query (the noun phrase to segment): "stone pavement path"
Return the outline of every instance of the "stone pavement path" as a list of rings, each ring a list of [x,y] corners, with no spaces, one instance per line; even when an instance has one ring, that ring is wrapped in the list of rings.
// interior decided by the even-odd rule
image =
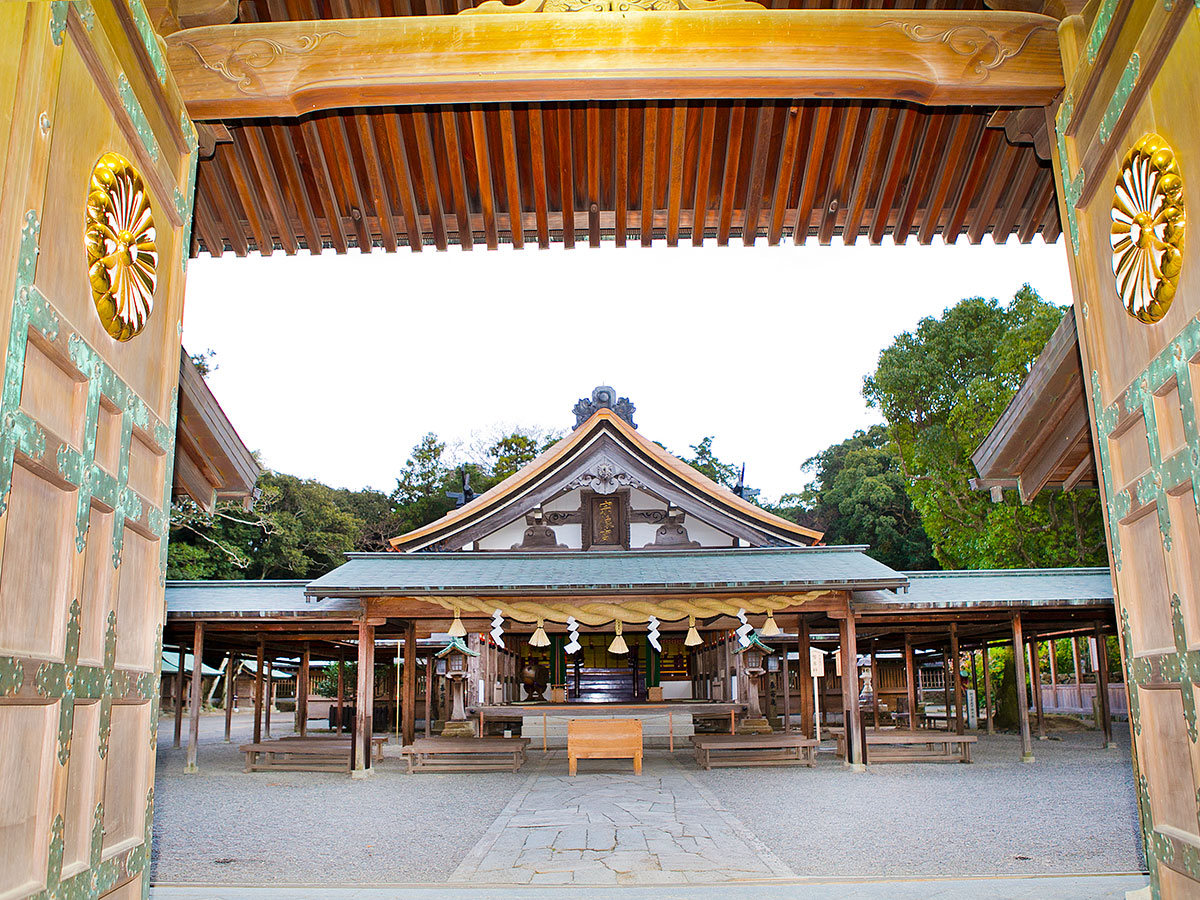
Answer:
[[[646,756],[642,777],[633,776],[630,761],[583,761],[585,770],[573,778],[561,773],[567,768],[561,750],[533,763],[534,772],[450,878],[450,882],[485,882],[495,884],[671,884],[785,877],[794,874],[715,799],[699,781],[670,756]]]

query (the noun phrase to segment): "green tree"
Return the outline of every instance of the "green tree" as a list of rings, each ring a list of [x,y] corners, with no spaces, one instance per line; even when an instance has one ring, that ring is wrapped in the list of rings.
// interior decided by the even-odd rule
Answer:
[[[947,568],[1037,567],[1105,564],[1104,543],[1097,491],[1043,492],[1031,505],[1021,505],[1013,495],[994,505],[985,494],[971,490],[968,481],[975,475],[969,457],[1007,405],[1063,314],[1061,309],[1043,300],[1026,284],[1007,306],[979,297],[963,300],[937,319],[928,317],[882,352],[875,372],[864,379],[863,395],[887,420],[893,449],[906,481],[906,488],[932,542],[936,559]]]
[[[824,532],[826,544],[869,544],[868,554],[892,568],[910,570],[937,568],[928,536],[906,490],[905,480],[885,426],[875,424],[867,431],[860,431],[838,444],[833,445],[805,462],[803,468],[814,473],[814,481],[799,495],[784,496],[782,503],[798,498],[792,517],[801,510],[806,514],[805,525]]]
[[[712,447],[714,438],[706,435],[699,444],[690,446],[693,456],[682,460],[687,463],[713,481],[728,488],[732,489],[737,485],[739,474],[739,469],[736,465],[719,460],[714,453]]]
[[[512,432],[497,439],[486,451],[487,458],[491,460],[490,480],[497,483],[518,471],[559,440],[561,435],[554,433],[539,434],[532,430],[517,429]]]

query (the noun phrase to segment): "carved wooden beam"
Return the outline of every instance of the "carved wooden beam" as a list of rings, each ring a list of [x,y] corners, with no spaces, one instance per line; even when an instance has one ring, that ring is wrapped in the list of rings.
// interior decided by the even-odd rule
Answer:
[[[194,119],[296,116],[322,109],[401,104],[691,98],[817,98],[905,100],[930,105],[1045,106],[1064,87],[1054,19],[1022,12],[905,11],[752,9],[592,14],[520,14],[403,17],[221,25],[183,30],[167,37],[168,61]]]

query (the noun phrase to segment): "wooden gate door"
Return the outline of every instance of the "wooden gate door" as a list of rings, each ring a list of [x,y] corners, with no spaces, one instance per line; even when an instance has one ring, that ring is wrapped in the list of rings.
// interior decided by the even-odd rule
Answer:
[[[0,272],[3,387],[0,422],[0,896],[74,898],[146,896],[165,569],[183,292],[195,167],[196,139],[140,0],[72,3],[0,3]]]
[[[1197,60],[1200,56],[1200,13],[1194,4],[1156,0],[1105,0],[1087,5],[1086,16],[1066,20],[1060,32],[1068,88],[1057,112],[1056,168],[1075,291],[1075,312],[1105,499],[1109,545],[1118,602],[1142,824],[1156,898],[1200,897],[1200,821],[1197,803],[1200,774],[1196,688],[1200,681],[1200,439],[1197,428],[1200,366],[1200,233],[1184,237],[1188,213],[1200,218],[1200,120],[1197,116]]]

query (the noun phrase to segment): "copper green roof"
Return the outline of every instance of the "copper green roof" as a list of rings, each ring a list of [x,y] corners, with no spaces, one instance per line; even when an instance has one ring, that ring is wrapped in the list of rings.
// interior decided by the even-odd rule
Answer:
[[[435,654],[435,658],[443,658],[453,651],[456,651],[472,657],[478,657],[480,652],[472,650],[458,637],[451,637],[449,644],[441,650]]]
[[[773,590],[780,591],[897,589],[907,584],[908,578],[866,555],[860,546],[839,547],[708,549],[697,550],[524,553],[516,552],[406,553],[348,554],[348,563],[307,585],[306,594],[315,598],[370,596],[437,595],[501,595],[543,593],[608,593],[685,590]]]

